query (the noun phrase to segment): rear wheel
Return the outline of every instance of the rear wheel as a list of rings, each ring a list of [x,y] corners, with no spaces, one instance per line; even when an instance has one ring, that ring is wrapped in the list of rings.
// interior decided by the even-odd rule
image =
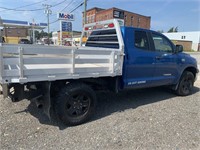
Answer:
[[[182,74],[182,78],[181,76],[178,87],[176,91],[175,91],[177,95],[184,96],[186,96],[190,94],[192,90],[194,82],[194,77],[193,73],[189,72],[190,71],[186,71]]]
[[[95,107],[96,103],[96,95],[94,91],[88,86],[86,84],[80,83],[70,83],[66,85],[59,93],[55,103],[55,111],[59,118],[62,122],[68,125],[77,125],[82,123],[88,120],[94,112]]]

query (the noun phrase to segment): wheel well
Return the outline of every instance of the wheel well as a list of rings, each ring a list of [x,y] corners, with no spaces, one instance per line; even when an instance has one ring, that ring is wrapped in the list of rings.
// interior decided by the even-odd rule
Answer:
[[[196,78],[196,74],[197,72],[196,68],[192,67],[189,67],[184,70],[184,71],[188,71],[193,73],[194,77],[195,78]]]

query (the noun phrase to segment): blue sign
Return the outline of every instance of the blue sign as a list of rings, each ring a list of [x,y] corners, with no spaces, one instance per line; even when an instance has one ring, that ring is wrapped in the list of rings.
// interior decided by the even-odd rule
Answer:
[[[7,20],[3,19],[2,22],[3,20],[3,24],[12,24],[16,25],[14,24],[23,25],[28,25],[28,22],[26,21],[21,21],[11,20]]]
[[[47,27],[47,23],[29,23],[30,26],[40,26]]]
[[[47,23],[40,23],[40,26],[48,26]]]
[[[66,20],[73,21],[74,19],[74,14],[62,13],[58,13],[57,19],[58,18],[60,20]]]
[[[72,32],[72,23],[70,22],[66,22],[62,21],[61,24],[62,31],[67,32]]]

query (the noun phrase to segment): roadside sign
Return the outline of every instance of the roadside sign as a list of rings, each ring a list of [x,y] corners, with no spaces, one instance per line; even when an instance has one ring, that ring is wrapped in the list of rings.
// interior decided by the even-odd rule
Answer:
[[[69,41],[72,41],[73,34],[72,29],[72,22],[67,21],[63,20],[60,20],[60,45],[63,45],[65,43],[66,39],[72,39]]]
[[[72,32],[72,22],[68,22],[62,21],[61,23],[61,27],[63,32]]]
[[[62,38],[72,38],[72,32],[62,32]]]
[[[75,20],[74,14],[67,13],[63,13],[61,12],[57,14],[57,16],[58,20],[62,20],[73,21]]]

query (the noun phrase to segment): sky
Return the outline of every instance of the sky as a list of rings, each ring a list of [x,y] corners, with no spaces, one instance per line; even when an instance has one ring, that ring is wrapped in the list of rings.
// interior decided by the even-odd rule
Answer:
[[[156,31],[158,30],[162,30],[166,32],[172,27],[178,27],[178,31],[182,32],[191,31],[200,31],[200,0],[88,0],[87,9],[93,8],[94,7],[98,7],[106,9],[110,8],[115,7],[132,12],[140,14],[146,16],[151,16],[151,29]],[[34,18],[36,23],[47,23],[47,18],[45,14],[44,15],[44,10],[32,11],[26,11],[29,10],[40,9],[44,8],[41,4],[48,4],[53,6],[58,3],[63,2],[61,4],[51,8],[52,12],[52,15],[50,15],[50,22],[54,22],[57,18],[57,13],[64,9],[63,13],[64,12],[68,13],[79,5],[84,0],[0,0],[0,17],[3,19],[16,20],[32,22]],[[73,30],[82,31],[82,13],[85,7],[81,6],[73,12],[75,16],[75,21],[73,21]],[[50,31],[59,31],[59,21],[54,23],[50,24]],[[23,10],[25,11],[16,11],[6,10],[2,8],[14,8]],[[34,5],[26,6],[32,4],[35,3]]]

